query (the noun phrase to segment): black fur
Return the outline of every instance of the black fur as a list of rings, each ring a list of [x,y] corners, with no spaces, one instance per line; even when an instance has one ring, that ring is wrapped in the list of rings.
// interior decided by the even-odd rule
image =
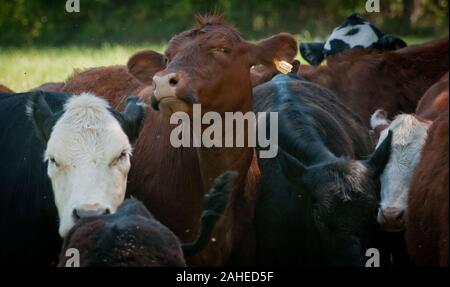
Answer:
[[[143,104],[137,96],[129,96],[126,100],[126,106],[124,112],[119,112],[113,109],[109,110],[118,121],[120,123],[123,130],[128,137],[132,144],[137,138],[139,134],[143,122],[145,118],[145,108]]]
[[[377,171],[382,168],[373,166],[368,162],[384,163],[380,161],[367,159],[373,148],[369,135],[362,122],[343,105],[336,98],[331,92],[318,86],[293,77],[278,75],[270,82],[254,89],[254,108],[256,112],[268,111],[279,113],[279,140],[280,151],[274,159],[258,158],[261,172],[261,193],[256,207],[255,220],[256,235],[258,243],[257,250],[258,264],[276,266],[280,265],[295,266],[364,266],[366,248],[372,247],[377,233],[376,219],[378,182]],[[383,149],[378,154],[389,152]]]
[[[324,43],[320,42],[314,42],[312,43],[301,43],[300,46],[300,52],[302,56],[306,61],[312,65],[319,65],[323,61],[325,57],[323,53]]]
[[[57,213],[50,181],[47,176],[47,164],[42,161],[46,143],[37,134],[33,125],[26,113],[26,106],[32,98],[36,99],[43,98],[54,115],[61,110],[69,95],[61,93],[47,92],[43,94],[30,93],[12,94],[0,94],[0,114],[2,118],[0,126],[0,227],[2,231],[0,238],[0,266],[27,266],[34,267],[54,265],[57,263],[57,257],[61,244],[58,232],[58,224]]]
[[[66,266],[66,262],[70,257],[65,257],[65,251],[70,248],[77,248],[80,252],[80,266],[89,267],[142,267],[163,266],[182,267],[186,265],[179,240],[169,229],[156,220],[141,202],[133,198],[124,201],[115,214],[99,216],[81,219],[71,230],[65,238],[60,258],[59,266]]]

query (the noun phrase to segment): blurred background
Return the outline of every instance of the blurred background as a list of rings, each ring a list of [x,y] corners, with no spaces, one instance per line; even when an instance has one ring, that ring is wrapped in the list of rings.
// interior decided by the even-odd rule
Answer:
[[[381,13],[367,13],[365,9],[366,0],[275,0],[271,1],[257,0],[80,0],[80,13],[67,13],[65,9],[66,0],[51,1],[45,0],[0,0],[0,82],[17,91],[23,91],[49,81],[62,81],[75,70],[96,66],[119,64],[125,64],[129,56],[140,49],[149,48],[162,51],[166,42],[174,35],[183,31],[191,26],[195,15],[216,11],[222,12],[228,21],[235,25],[246,39],[255,40],[283,31],[292,33],[300,40],[320,39],[326,36],[349,15],[355,12],[370,20],[384,32],[404,37],[408,43],[418,43],[448,35],[449,8],[448,0],[380,0]]]

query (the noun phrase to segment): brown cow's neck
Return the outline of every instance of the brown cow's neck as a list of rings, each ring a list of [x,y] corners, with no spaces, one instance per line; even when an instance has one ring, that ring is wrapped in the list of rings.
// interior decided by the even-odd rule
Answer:
[[[252,159],[253,149],[245,147],[239,148],[198,148],[197,151],[204,189],[207,192],[213,180],[226,171],[237,171],[240,175],[235,185],[242,186],[243,184]]]
[[[243,231],[248,229],[251,224],[254,205],[255,192],[255,187],[258,171],[256,160],[254,160],[254,148],[250,147],[230,148],[209,148],[201,147],[197,149],[200,171],[205,192],[208,192],[212,182],[216,177],[227,171],[236,171],[240,174],[235,182],[235,187],[230,196],[230,201],[235,203],[230,204],[223,217],[216,225],[213,235],[217,240],[209,245],[205,251],[200,254],[203,262],[215,263],[220,265],[226,263],[243,235]],[[251,89],[245,94],[243,94],[240,98],[248,99],[238,111],[245,113],[253,110],[253,104],[251,94]],[[248,139],[248,132],[246,129],[244,137]]]

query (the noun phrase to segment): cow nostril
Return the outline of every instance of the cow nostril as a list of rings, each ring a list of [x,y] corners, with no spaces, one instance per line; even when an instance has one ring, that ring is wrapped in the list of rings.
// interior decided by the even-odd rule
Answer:
[[[396,218],[398,220],[402,220],[404,215],[404,211],[402,211],[404,210],[400,211]]]
[[[80,219],[80,215],[79,217],[76,207],[75,209],[73,209],[72,215],[75,221],[78,221]]]
[[[179,81],[177,77],[175,76],[171,78],[170,78],[169,82],[170,86],[175,87],[178,83]]]
[[[73,211],[73,217],[76,222],[82,218],[94,217],[95,216],[107,215],[111,213],[109,208],[86,209],[83,208],[75,208]]]

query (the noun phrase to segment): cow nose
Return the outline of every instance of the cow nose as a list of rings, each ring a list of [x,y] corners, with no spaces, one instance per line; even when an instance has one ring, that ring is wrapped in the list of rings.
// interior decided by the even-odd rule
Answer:
[[[404,220],[404,213],[405,213],[403,209],[401,209],[393,207],[389,207],[381,209],[380,223],[383,229],[387,231],[399,231],[403,230],[405,221]]]
[[[175,73],[168,73],[170,74],[162,75],[156,75],[153,77],[153,81],[154,95],[156,99],[158,102],[162,99],[168,97],[175,97],[175,90],[180,81],[179,76]]]
[[[76,221],[82,218],[92,217],[97,216],[110,214],[110,210],[111,209],[97,206],[93,208],[91,207],[84,207],[74,208],[73,212],[73,216]]]

